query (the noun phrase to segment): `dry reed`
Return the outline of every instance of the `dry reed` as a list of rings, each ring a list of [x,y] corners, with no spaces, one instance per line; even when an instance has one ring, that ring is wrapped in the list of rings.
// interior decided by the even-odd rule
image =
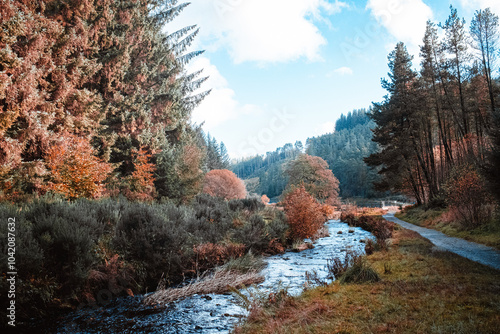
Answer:
[[[233,288],[237,289],[254,284],[260,283],[264,281],[264,277],[260,275],[258,271],[250,271],[246,273],[241,273],[237,271],[218,270],[213,275],[201,279],[181,288],[171,288],[157,291],[144,299],[143,303],[150,305],[164,303],[168,303],[197,294],[221,294],[229,291]]]

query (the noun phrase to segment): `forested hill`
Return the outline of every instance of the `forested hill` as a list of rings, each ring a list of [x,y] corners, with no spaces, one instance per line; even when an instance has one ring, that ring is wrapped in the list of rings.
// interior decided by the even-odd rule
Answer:
[[[335,132],[317,137],[307,139],[306,152],[307,154],[323,158],[329,165],[334,174],[338,179],[340,183],[340,195],[343,197],[372,197],[378,195],[373,189],[372,182],[377,180],[377,174],[376,170],[371,169],[364,163],[363,158],[368,156],[373,153],[377,152],[377,144],[371,141],[373,134],[371,130],[375,125],[369,118],[365,109],[351,111],[347,115],[343,115],[336,121]]]
[[[259,155],[238,161],[232,167],[232,171],[240,178],[244,179],[247,185],[248,191],[252,193],[265,194],[271,198],[281,195],[287,184],[288,180],[285,170],[287,162],[294,160],[304,150],[302,142],[298,141],[293,145],[288,143],[272,152],[267,152],[265,156]]]
[[[322,157],[329,165],[334,174],[340,180],[340,195],[346,197],[360,196],[365,197],[377,196],[372,187],[372,183],[377,177],[376,172],[368,168],[362,159],[377,151],[377,145],[371,141],[372,135],[371,128],[375,125],[369,118],[365,109],[351,111],[346,115],[342,114],[336,122],[335,129],[333,133],[307,139],[306,148],[298,140],[295,145],[287,144],[273,152],[268,152],[265,156],[259,155],[238,162],[232,166],[232,170],[241,178],[246,180],[247,186],[250,192],[254,192],[260,195],[265,194],[271,198],[281,195],[287,184],[287,176],[285,172],[287,163],[294,159],[301,153]]]

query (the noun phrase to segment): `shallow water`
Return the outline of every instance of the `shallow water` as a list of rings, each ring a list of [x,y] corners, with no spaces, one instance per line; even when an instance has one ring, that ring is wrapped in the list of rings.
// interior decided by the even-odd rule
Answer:
[[[204,333],[229,333],[239,321],[247,315],[247,311],[237,304],[234,296],[230,294],[219,295],[196,296],[169,304],[166,308],[142,305],[143,296],[139,296],[116,299],[105,307],[88,307],[68,315],[57,324],[53,333]],[[335,220],[327,222],[330,236],[317,240],[314,249],[309,249],[299,253],[293,252],[277,255],[266,258],[267,266],[263,271],[266,280],[259,285],[259,289],[272,290],[281,285],[288,288],[288,292],[293,295],[298,295],[303,289],[305,281],[305,272],[315,270],[320,277],[325,278],[327,274],[325,268],[328,259],[337,256],[343,259],[346,249],[350,248],[354,251],[364,252],[364,243],[360,242],[372,234],[359,228],[354,228]]]

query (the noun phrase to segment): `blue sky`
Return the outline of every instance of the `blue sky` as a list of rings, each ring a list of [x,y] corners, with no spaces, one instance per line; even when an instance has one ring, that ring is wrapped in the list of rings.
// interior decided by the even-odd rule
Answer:
[[[286,143],[300,140],[305,144],[306,138],[334,131],[334,123],[339,116],[354,109],[368,108],[373,101],[381,101],[385,93],[380,84],[380,79],[387,76],[387,56],[399,40],[403,41],[414,56],[414,67],[418,68],[418,47],[423,37],[426,21],[444,22],[449,14],[449,4],[453,5],[466,20],[468,25],[475,10],[490,7],[495,13],[500,14],[500,0],[364,0],[360,1],[314,0],[193,0],[183,13],[166,27],[170,32],[187,25],[197,24],[201,30],[191,49],[207,51],[187,66],[189,72],[203,68],[209,78],[202,90],[212,89],[212,93],[193,111],[193,121],[199,124],[204,122],[204,130],[225,143],[232,158],[238,158],[272,151]]]

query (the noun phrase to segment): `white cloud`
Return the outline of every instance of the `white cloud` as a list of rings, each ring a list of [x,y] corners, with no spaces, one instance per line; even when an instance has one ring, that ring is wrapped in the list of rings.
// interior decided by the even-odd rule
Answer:
[[[322,124],[315,129],[316,135],[317,136],[328,133],[333,133],[335,128],[335,123],[330,121],[331,122],[326,122]]]
[[[284,62],[304,57],[310,61],[320,60],[319,48],[327,43],[315,23],[317,21],[326,21],[325,16],[338,13],[349,5],[341,1],[330,2],[326,0],[299,0],[295,1],[285,0],[198,0],[191,3],[179,17],[168,26],[172,29],[197,23],[201,29],[200,34],[201,47],[213,52],[222,47],[226,48],[235,63],[254,61],[259,63],[276,62]]]
[[[346,66],[338,68],[327,74],[327,77],[330,77],[334,75],[335,74],[343,76],[346,75],[351,75],[353,74],[353,70],[349,67],[344,67]]]
[[[460,0],[461,5],[466,9],[473,11],[477,10],[482,9],[490,8],[492,12],[496,14],[496,15],[500,15],[500,1],[496,0]]]
[[[211,64],[209,59],[205,57],[198,57],[190,63],[187,69],[188,72],[193,72],[197,70],[203,69],[202,76],[209,76],[209,79],[203,85],[200,91],[211,89],[211,93],[193,110],[192,121],[199,124],[204,123],[204,129],[209,131],[228,120],[233,119],[242,114],[260,114],[263,110],[258,106],[250,104],[241,105],[235,98],[235,92],[228,87],[228,82],[219,72],[215,65]]]
[[[433,18],[433,13],[430,7],[425,4],[422,0],[368,0],[366,7],[381,25],[385,27],[390,34],[394,36],[397,40],[405,43],[413,54],[418,54],[417,46],[421,44],[425,33],[426,21]]]

